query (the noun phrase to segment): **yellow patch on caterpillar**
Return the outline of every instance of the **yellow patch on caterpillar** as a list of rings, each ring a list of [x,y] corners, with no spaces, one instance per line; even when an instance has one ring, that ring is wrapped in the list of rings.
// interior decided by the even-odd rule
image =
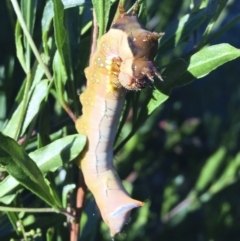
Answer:
[[[116,88],[113,84],[110,77],[108,75],[106,83],[107,85],[106,86],[108,94],[109,93],[114,93],[114,92]],[[107,73],[110,75],[113,73],[110,71]]]
[[[111,66],[113,62],[112,60],[108,59],[106,59],[105,62],[107,65]]]
[[[116,91],[117,87],[117,81],[118,83],[117,77],[119,73],[119,67],[116,62],[115,59],[111,60],[110,59],[106,59],[105,62],[105,67],[108,71],[108,75],[106,77],[106,88],[108,93],[114,93]]]

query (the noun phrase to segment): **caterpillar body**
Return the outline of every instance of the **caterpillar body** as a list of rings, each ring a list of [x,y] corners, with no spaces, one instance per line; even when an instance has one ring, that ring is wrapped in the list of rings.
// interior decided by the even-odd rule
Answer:
[[[87,136],[87,145],[83,154],[77,162],[83,173],[85,182],[92,193],[100,210],[102,218],[108,226],[112,237],[116,234],[120,232],[123,226],[128,220],[130,212],[133,208],[143,206],[143,202],[132,199],[124,188],[113,165],[113,146],[118,122],[124,104],[125,96],[127,90],[140,90],[148,85],[153,79],[154,75],[161,79],[161,75],[158,72],[153,63],[153,59],[157,51],[158,43],[158,39],[164,34],[160,33],[150,32],[141,27],[136,16],[137,4],[131,14],[127,14],[120,3],[119,8],[120,14],[107,33],[101,37],[97,50],[90,61],[90,65],[85,69],[85,73],[87,80],[87,90],[79,96],[83,107],[82,111],[83,115],[76,121],[76,128],[78,132]]]

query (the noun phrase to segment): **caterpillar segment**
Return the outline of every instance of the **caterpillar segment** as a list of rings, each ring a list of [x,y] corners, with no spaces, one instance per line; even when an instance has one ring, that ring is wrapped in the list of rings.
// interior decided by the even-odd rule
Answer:
[[[157,51],[158,39],[164,34],[152,33],[142,28],[136,16],[137,4],[134,8],[132,14],[126,14],[121,3],[119,9],[120,14],[118,18],[107,33],[101,37],[98,47],[91,60],[89,67],[85,68],[85,73],[87,80],[87,87],[85,92],[79,96],[82,104],[82,115],[76,122],[76,128],[78,132],[87,136],[87,144],[84,152],[79,159],[77,163],[82,170],[86,184],[94,197],[103,219],[108,226],[112,237],[119,233],[129,218],[132,209],[143,206],[143,202],[131,198],[124,188],[120,179],[113,165],[113,146],[119,120],[125,99],[126,90],[141,90],[154,81],[153,80],[154,76],[162,79],[160,74],[154,65],[153,60]]]

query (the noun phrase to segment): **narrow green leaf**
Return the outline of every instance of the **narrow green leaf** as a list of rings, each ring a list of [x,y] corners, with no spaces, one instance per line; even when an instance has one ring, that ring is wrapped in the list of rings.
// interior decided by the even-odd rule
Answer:
[[[6,119],[7,107],[7,95],[5,89],[4,91],[4,87],[1,82],[0,80],[0,130],[2,128],[4,121],[5,117]],[[2,78],[3,79],[4,77],[0,75],[0,79]]]
[[[55,141],[48,145],[40,149],[33,152],[29,153],[29,157],[37,164],[41,171],[44,175],[51,171],[52,173],[58,168],[62,166],[66,163],[76,158],[83,149],[85,145],[86,141],[86,137],[78,134],[74,134],[76,135],[71,135],[60,139]],[[0,201],[5,203],[8,200],[2,200],[3,197],[11,193],[11,191],[19,185],[18,181],[12,176],[9,176],[3,180],[0,184]]]
[[[215,182],[213,184],[209,189],[207,193],[207,194],[212,196],[219,192],[230,185],[238,181],[238,175],[240,164],[240,153],[238,153],[234,159],[228,161],[228,163],[229,163],[219,179]]]
[[[27,73],[27,70],[25,57],[23,48],[22,37],[22,30],[19,22],[17,20],[15,31],[15,39],[16,51],[18,59],[25,73]]]
[[[99,38],[106,32],[106,28],[108,23],[109,15],[111,4],[110,0],[92,0],[92,1],[96,15],[97,22],[99,27]]]
[[[36,65],[34,65],[31,71],[32,79],[32,83],[31,90],[32,92],[32,89],[36,88],[37,84],[38,84],[42,81],[46,81],[44,79],[44,70],[41,65],[36,62]]]
[[[239,171],[240,165],[240,153],[237,153],[237,154],[233,159],[229,161],[229,163],[227,167],[224,171],[222,175],[219,179],[218,181],[225,182],[223,181],[227,181],[228,178],[232,178],[232,177],[237,179],[237,175]]]
[[[64,92],[65,91],[64,86],[67,80],[67,76],[66,71],[58,50],[57,50],[54,57],[53,62],[54,80],[55,85],[56,89],[56,91],[58,99],[61,103],[65,103]]]
[[[198,46],[198,49],[200,49],[204,46],[205,46],[209,35],[213,30],[221,13],[225,7],[228,1],[229,0],[221,0],[223,1],[213,0],[215,1],[210,1],[207,9],[207,13],[211,18],[211,19],[206,28],[204,33],[203,34],[201,41]]]
[[[15,192],[14,188],[13,190],[9,191],[9,193],[2,197],[0,197],[0,203],[2,203],[6,205],[10,205],[15,199],[18,194],[21,190]],[[12,183],[10,183],[10,186],[9,186],[7,182],[5,184],[1,185],[1,182],[0,185],[1,186],[3,186],[3,189],[0,191],[1,193],[1,191],[6,192],[8,187],[9,187],[11,187]],[[13,178],[12,178],[13,179],[13,183],[16,187],[19,183]],[[3,180],[2,182],[4,182]]]
[[[13,212],[6,212],[7,215],[10,222],[11,222],[12,226],[17,234],[20,234],[20,232],[17,226],[17,222],[19,219],[17,214]]]
[[[53,241],[54,239],[54,235],[55,231],[53,227],[50,228],[49,227],[46,233],[46,240],[49,241]]]
[[[67,28],[66,24],[65,23],[65,15],[64,8],[63,4],[61,0],[53,0],[54,18],[53,17],[54,23],[54,28],[55,40],[57,47],[58,53],[60,56],[62,62],[62,66],[63,70],[67,75],[68,80],[73,80],[73,72],[71,56],[71,47],[70,41],[68,38],[68,34],[65,28],[66,27]],[[65,82],[63,82],[63,85],[65,85]],[[64,80],[64,78],[61,79]]]
[[[32,159],[36,161],[37,165],[39,166],[41,170],[44,174],[50,171],[53,172],[58,168],[62,166],[66,163],[76,158],[83,149],[85,145],[86,139],[86,137],[82,135],[78,134],[74,134],[60,139],[55,141],[52,143],[44,147],[29,154],[29,155]]]
[[[21,135],[25,133],[26,129],[32,121],[39,111],[41,103],[42,103],[48,92],[47,90],[48,86],[48,80],[43,80],[36,85],[35,89],[29,92],[28,99],[28,106],[25,117],[24,118],[21,133]],[[13,114],[11,118],[5,127],[4,126],[3,132],[4,134],[10,136],[8,137],[13,137],[16,129],[19,124],[19,118],[18,118],[22,110],[22,101],[20,104]]]
[[[39,149],[51,143],[50,134],[51,130],[50,123],[51,116],[50,118],[50,105],[49,101],[44,101],[43,106],[42,104],[41,110],[39,114],[38,120],[38,128],[37,143],[38,149]]]
[[[157,89],[154,89],[152,93],[152,97],[150,101],[148,102],[147,107],[147,111],[148,109],[147,114],[148,116],[152,114],[153,111],[169,98],[169,96],[161,92]]]
[[[200,8],[205,8],[211,0],[201,0],[199,8],[202,9]]]
[[[30,190],[50,205],[55,208],[59,207],[59,203],[56,203],[55,200],[51,194],[51,190],[45,180],[42,173],[39,169],[36,164],[28,155],[21,146],[20,146],[11,138],[0,133],[0,147],[3,152],[0,159],[0,164],[4,166],[10,175],[11,175],[21,184]]]
[[[67,64],[66,59],[67,48],[66,47],[67,36],[66,31],[64,25],[64,8],[63,4],[61,0],[53,0],[54,18],[53,17],[54,25],[54,32],[56,45],[59,52],[59,54],[61,58],[64,69],[66,65]],[[65,72],[67,72],[66,69]]]
[[[227,151],[224,147],[220,147],[206,162],[204,166],[201,170],[201,172],[196,183],[194,190],[198,191],[202,191],[208,185],[209,185],[212,180],[214,180],[215,176],[217,172],[221,166],[222,162],[223,162]]]
[[[174,83],[179,76],[180,76],[186,71],[187,67],[187,62],[182,59],[178,59],[166,68],[162,75],[164,79],[163,83],[158,81],[160,80],[156,80],[154,84],[154,89],[152,90],[150,96],[149,93],[147,97],[145,100],[146,105],[142,106],[137,123],[135,126],[138,128],[156,109],[164,102],[168,99],[172,88],[172,83]]]
[[[240,57],[240,53],[239,49],[237,49],[228,44],[221,44],[217,45],[214,45],[203,49],[196,54],[191,57],[190,64],[188,71],[194,76],[198,78],[205,76],[218,67],[224,64],[225,63]]]
[[[54,27],[55,39],[57,47],[63,60],[64,61],[62,49],[66,40],[66,31],[64,27],[64,7],[61,0],[53,0],[54,18],[53,17],[54,23]]]
[[[53,4],[51,0],[46,3],[43,13],[42,22],[41,20],[42,32],[42,39],[43,47],[45,55],[45,59],[47,59],[47,61],[50,57],[48,42],[49,32],[51,29],[51,25],[54,14],[53,11]]]
[[[211,35],[206,39],[205,44],[209,44],[210,43],[217,38],[223,34],[232,27],[238,22],[240,21],[240,15],[239,15],[233,19],[225,25],[219,29]]]
[[[32,92],[35,87],[43,78],[44,74],[44,70],[41,65],[36,62],[35,63],[31,70],[31,78],[32,80],[31,89],[29,93],[33,93]],[[15,99],[16,105],[19,105],[23,99],[25,86],[26,82],[26,77],[25,79],[19,90],[17,95]],[[5,125],[7,124],[6,122]]]
[[[47,80],[43,80],[37,84],[34,90],[30,100],[29,100],[26,114],[23,125],[21,133],[22,136],[24,134],[27,128],[34,118],[39,112],[41,105],[42,102],[45,98],[48,92],[48,85],[49,81]]]
[[[187,70],[180,78],[176,79],[175,83],[172,84],[171,88],[178,86],[185,85],[191,82],[195,79],[197,78],[197,79],[205,76],[223,64],[240,57],[240,50],[235,48],[228,44],[220,44],[211,46],[205,48],[193,55],[190,59],[189,65]]]
[[[34,27],[36,14],[37,0],[23,0],[25,1],[21,1],[21,6],[22,14],[26,24],[27,28],[28,29],[30,34],[33,35],[33,31]],[[30,70],[31,62],[31,48],[28,42],[28,40],[26,36],[24,36],[24,44],[26,52],[25,51],[26,62],[27,72],[31,71]]]
[[[21,1],[21,6],[22,14],[26,23],[26,25],[31,35],[33,34],[33,32],[35,21],[36,14],[37,0],[23,0],[25,1]],[[27,39],[25,39],[25,48],[27,44]]]
[[[170,50],[171,50],[178,45],[188,37],[193,31],[199,27],[206,18],[206,10],[204,9],[200,9],[199,11],[189,14],[188,14],[183,17],[177,22],[175,22],[168,27],[165,31],[165,35],[162,37],[161,42],[159,49],[159,51],[161,54]],[[161,57],[159,56],[158,55],[157,60]]]
[[[69,8],[83,5],[86,1],[84,0],[62,0],[62,2],[64,6],[64,8]]]

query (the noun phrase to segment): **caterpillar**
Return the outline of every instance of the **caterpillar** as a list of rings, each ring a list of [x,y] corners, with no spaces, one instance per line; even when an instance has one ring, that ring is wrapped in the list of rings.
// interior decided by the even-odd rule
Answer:
[[[113,165],[113,145],[116,133],[118,123],[124,103],[126,92],[130,90],[140,90],[146,87],[154,81],[154,75],[162,80],[161,76],[154,65],[153,60],[157,51],[158,45],[158,39],[162,37],[163,33],[150,32],[144,29],[140,24],[136,15],[138,4],[135,4],[132,12],[127,14],[120,2],[119,7],[119,16],[106,34],[101,37],[96,51],[91,58],[89,66],[84,70],[87,80],[87,87],[85,92],[80,95],[80,101],[82,104],[82,116],[77,119],[76,124],[76,128],[78,132],[87,136],[87,144],[84,152],[79,159],[77,163],[82,170],[85,182],[87,186],[94,196],[104,222],[108,225],[112,237],[119,233],[124,225],[128,220],[132,209],[143,206],[143,202],[132,199],[124,188],[120,179]]]

